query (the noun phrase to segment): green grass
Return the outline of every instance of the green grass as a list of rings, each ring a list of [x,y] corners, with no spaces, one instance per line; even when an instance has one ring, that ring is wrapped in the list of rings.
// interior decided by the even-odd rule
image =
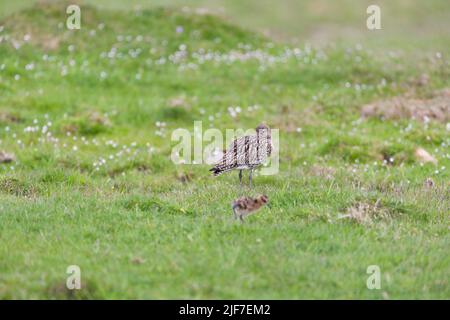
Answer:
[[[252,298],[256,299],[335,298],[399,299],[430,298],[446,299],[450,298],[449,217],[449,131],[446,122],[431,121],[428,125],[411,119],[388,120],[360,118],[360,108],[370,102],[407,93],[426,98],[436,90],[449,87],[450,71],[445,36],[421,42],[425,49],[412,49],[407,39],[395,33],[380,41],[386,46],[375,49],[370,39],[356,47],[352,39],[312,48],[304,44],[272,44],[272,40],[218,17],[162,8],[131,12],[82,6],[82,28],[78,31],[65,30],[65,4],[43,4],[3,17],[1,36],[10,36],[0,43],[0,132],[0,149],[16,155],[15,162],[0,164],[0,298],[107,298]],[[178,127],[192,129],[195,120],[203,120],[203,128],[253,128],[262,121],[280,130],[280,173],[274,176],[255,176],[255,187],[239,189],[237,172],[213,178],[205,165],[175,166],[171,161],[171,132]],[[230,204],[237,196],[267,193],[271,204],[241,224],[233,220]],[[357,204],[378,202],[387,216],[364,225],[338,217]],[[73,264],[81,266],[83,288],[75,293],[65,290],[66,268]],[[382,290],[369,290],[366,286],[368,265],[381,266]],[[421,165],[413,155],[417,146],[427,149],[439,163]],[[424,88],[412,83],[424,72],[431,78]],[[263,58],[238,61],[236,52],[252,54]],[[200,63],[198,56],[209,51],[218,58]],[[188,57],[169,58],[185,44]],[[233,118],[226,108],[239,105],[243,111]],[[424,180],[432,177],[435,187],[424,188]],[[395,158],[392,165],[382,164],[386,156]],[[173,99],[182,100],[182,106],[171,106]],[[439,1],[429,13],[438,15]],[[117,48],[113,58],[106,57],[113,47]],[[291,53],[296,46],[302,53],[297,57]],[[258,109],[249,112],[247,106],[259,105]],[[18,50],[13,47],[14,40],[22,44]],[[156,122],[167,123],[161,131]],[[27,43],[22,40],[27,33],[31,37]],[[182,174],[191,177],[182,183]]]

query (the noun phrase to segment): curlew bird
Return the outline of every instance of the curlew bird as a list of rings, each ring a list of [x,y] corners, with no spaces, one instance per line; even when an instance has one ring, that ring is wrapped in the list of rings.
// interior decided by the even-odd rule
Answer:
[[[221,160],[212,168],[208,170],[213,172],[214,176],[217,176],[225,172],[233,170],[239,170],[239,177],[240,183],[242,186],[242,170],[250,170],[249,177],[249,183],[252,187],[252,176],[253,170],[263,164],[270,155],[272,151],[271,136],[270,128],[264,124],[260,124],[256,129],[256,134],[245,136],[235,139],[224,153]]]
[[[255,198],[247,197],[242,197],[232,202],[232,207],[235,219],[239,218],[244,223],[244,217],[254,213],[268,202],[268,197],[265,195],[261,195]]]

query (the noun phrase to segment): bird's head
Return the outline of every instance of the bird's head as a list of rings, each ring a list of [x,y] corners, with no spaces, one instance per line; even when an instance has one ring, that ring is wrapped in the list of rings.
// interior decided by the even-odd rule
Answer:
[[[263,130],[270,130],[270,128],[264,123],[259,124],[256,128],[256,131]]]
[[[259,199],[262,204],[266,204],[268,201],[268,196],[266,195],[263,195],[259,196]]]
[[[262,123],[256,127],[256,131],[258,135],[266,135],[270,137],[271,133],[270,128],[264,123]]]

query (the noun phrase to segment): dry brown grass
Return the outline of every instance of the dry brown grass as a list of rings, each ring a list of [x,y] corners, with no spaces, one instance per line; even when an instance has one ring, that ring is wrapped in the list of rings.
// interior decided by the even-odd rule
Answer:
[[[5,178],[0,181],[0,193],[8,194],[13,195],[20,197],[35,198],[38,194],[38,189],[32,184],[13,178]]]
[[[334,177],[336,173],[336,169],[331,167],[326,167],[318,165],[314,165],[311,169],[311,173],[315,176],[323,178],[327,180],[332,180]]]
[[[95,124],[101,125],[104,126],[110,126],[111,124],[111,123],[108,117],[96,111],[91,111],[88,117],[88,120]]]
[[[434,93],[430,98],[423,99],[417,98],[412,98],[404,96],[400,96],[389,99],[379,101],[363,106],[361,111],[361,115],[366,118],[371,117],[376,117],[384,119],[414,119],[425,122],[431,120],[433,120],[445,123],[450,121],[450,89],[448,88]]]
[[[7,112],[1,111],[0,112],[0,124],[1,122],[6,123],[17,123],[21,121],[21,118],[18,116]]]
[[[301,109],[291,104],[284,104],[278,107],[278,112],[277,117],[271,120],[272,127],[278,129],[283,132],[290,133],[294,133],[298,132],[298,128],[302,128],[309,125],[314,125],[319,126],[320,124],[316,114],[322,112],[322,107],[319,105],[312,107]]]
[[[176,175],[177,180],[183,183],[187,183],[192,181],[193,177],[193,173],[191,172],[181,172]]]
[[[390,219],[391,215],[388,209],[382,206],[379,198],[375,203],[365,202],[358,202],[348,208],[345,214],[341,215],[339,218],[343,218],[350,219],[358,223],[366,226],[370,226],[379,221],[386,221]]]

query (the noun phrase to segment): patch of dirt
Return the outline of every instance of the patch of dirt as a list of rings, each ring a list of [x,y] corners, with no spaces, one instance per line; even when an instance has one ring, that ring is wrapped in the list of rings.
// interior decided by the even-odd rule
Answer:
[[[76,134],[79,130],[77,125],[70,123],[72,124],[67,124],[63,126],[62,125],[62,130],[65,134],[66,133]]]
[[[178,96],[170,98],[167,102],[167,104],[169,107],[176,108],[184,108],[188,109],[190,108],[190,104],[187,99],[184,95],[180,95],[182,96]]]
[[[417,148],[414,154],[417,160],[423,163],[432,163],[436,165],[437,164],[437,160],[429,153],[424,149],[422,148]]]
[[[134,264],[139,265],[145,263],[145,260],[142,258],[138,256],[135,257],[134,256],[131,260],[131,263]]]
[[[434,188],[435,187],[435,183],[432,178],[428,177],[430,178],[427,178],[424,182],[424,187],[430,189]]]
[[[389,99],[379,101],[363,106],[361,112],[362,117],[366,118],[373,117],[384,119],[414,119],[425,122],[432,120],[445,123],[450,121],[450,88],[448,88],[434,93],[430,98],[420,99],[422,98],[413,98],[404,96],[400,96]]]
[[[13,114],[5,112],[0,112],[0,122],[7,123],[16,123],[21,122],[21,118]]]
[[[37,38],[41,41],[38,42],[34,41],[36,45],[41,45],[44,50],[47,51],[55,51],[58,49],[59,49],[62,39],[59,37],[47,35],[39,39],[39,37],[33,37],[33,39]]]
[[[415,87],[424,87],[428,85],[430,81],[429,75],[424,73],[419,76],[420,77],[414,78],[410,78],[408,82],[408,85]]]
[[[0,163],[10,163],[14,161],[15,161],[15,155],[11,153],[8,153],[4,151],[0,151]]]
[[[139,164],[136,168],[138,172],[144,173],[148,173],[150,171],[150,167],[148,165],[144,164]]]
[[[389,153],[388,151],[384,150],[381,153],[382,161],[387,165],[393,165],[394,163],[394,155]]]
[[[100,297],[97,286],[91,282],[85,282],[82,278],[81,283],[81,288],[72,290],[68,289],[66,283],[62,281],[49,286],[46,290],[47,295],[52,299],[77,300],[93,299],[97,299]]]
[[[90,113],[88,117],[88,120],[95,124],[101,125],[104,126],[110,126],[111,124],[110,120],[109,120],[108,116],[102,114],[96,111],[94,111]]]

